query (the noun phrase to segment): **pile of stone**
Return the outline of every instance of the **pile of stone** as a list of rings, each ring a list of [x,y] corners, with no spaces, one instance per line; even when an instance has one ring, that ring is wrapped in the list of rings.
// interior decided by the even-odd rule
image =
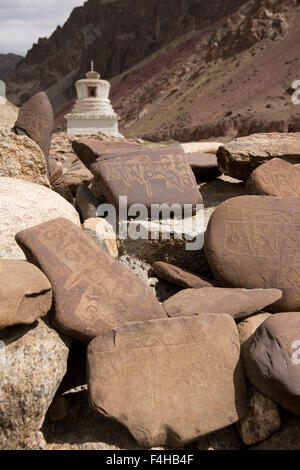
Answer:
[[[300,134],[253,135],[216,147],[217,154],[187,150],[182,145],[148,146],[132,141],[108,141],[95,137],[73,141],[74,158],[70,165],[78,164],[78,178],[63,187],[69,191],[59,193],[52,185],[67,174],[63,165],[52,168],[48,158],[54,114],[44,93],[35,96],[25,104],[12,131],[0,131],[0,449],[59,448],[44,441],[59,432],[56,421],[78,433],[90,421],[95,434],[101,428],[100,448],[109,448],[102,442],[113,441],[115,448],[163,448],[226,449],[264,445],[279,432],[288,433],[280,417],[293,413],[292,427],[300,430],[300,414],[300,302],[299,275],[300,205],[299,190]],[[98,212],[98,204],[105,203],[119,209],[119,196],[127,196],[127,205],[143,203],[148,212],[154,203],[205,205],[204,248],[187,254],[182,240],[164,241],[162,235],[169,221],[157,220],[158,239],[134,243],[120,239],[120,235]],[[96,437],[71,436],[68,441],[86,443],[86,448],[95,448]],[[87,389],[88,402],[72,403],[79,380],[81,394]],[[147,213],[144,221],[136,222],[150,231],[156,226]],[[215,197],[208,199],[211,190]]]

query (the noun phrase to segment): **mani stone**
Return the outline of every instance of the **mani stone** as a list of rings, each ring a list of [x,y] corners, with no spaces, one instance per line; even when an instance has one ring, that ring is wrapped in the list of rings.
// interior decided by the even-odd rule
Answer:
[[[188,153],[185,156],[191,167],[197,181],[208,181],[216,178],[222,174],[218,167],[218,163],[216,155],[210,154]]]
[[[52,302],[52,291],[50,283],[44,274],[35,266],[25,261],[17,260],[0,259],[0,330],[9,326],[17,324],[31,324],[38,318],[45,316],[50,309]]]
[[[78,214],[74,207],[53,191],[43,186],[19,179],[7,177],[0,177],[0,257],[11,259],[24,259],[24,254],[15,241],[15,236],[17,232],[42,223],[55,218],[62,217],[69,219],[80,226],[80,222]]]
[[[274,158],[280,158],[292,163],[300,163],[300,133],[273,133],[265,134],[255,134],[245,137],[238,138],[220,147],[217,153],[218,162],[220,170],[225,174],[237,179],[246,180],[250,175],[253,170],[262,164]]]
[[[153,268],[155,275],[159,278],[169,282],[180,287],[185,288],[194,288],[211,287],[214,285],[214,281],[208,279],[197,275],[173,265],[165,262],[160,261],[153,264]]]
[[[50,102],[45,92],[39,92],[31,97],[21,108],[16,122],[14,128],[15,133],[19,135],[26,135],[36,142],[43,152],[47,162],[49,162],[49,156],[51,139],[52,131],[53,133],[54,121],[53,110]]]
[[[250,341],[246,342],[245,348],[243,348],[243,361],[245,366],[245,370],[248,378],[255,388],[294,414],[300,415],[300,332],[300,312],[285,312],[270,316],[256,330]]]
[[[286,311],[298,311],[300,307],[300,290],[299,286],[300,268],[300,198],[282,198],[267,196],[241,196],[226,201],[217,207],[210,220],[205,236],[205,254],[215,278],[223,287],[260,288],[277,288],[283,291],[282,298],[271,307],[271,312]]]
[[[282,159],[275,158],[270,161],[260,166],[252,172],[247,181],[246,188],[247,193],[257,195],[264,195],[284,197],[295,196],[300,196],[300,168],[289,163]]]
[[[53,324],[59,331],[84,342],[88,342],[106,330],[126,322],[161,318],[166,316],[160,305],[148,287],[130,271],[94,243],[81,229],[66,219],[57,219],[18,233],[15,238],[29,261],[35,263],[46,275],[50,281],[53,289],[54,303],[54,314],[52,320]]]
[[[185,157],[183,150],[178,148],[169,148],[165,146],[151,148],[147,147],[138,147],[134,148],[133,144],[127,144],[123,147],[119,144],[114,151],[110,150],[110,146],[104,146],[101,154],[101,143],[82,142],[73,141],[73,148],[77,155],[95,176],[99,178],[99,184],[107,200],[117,208],[119,207],[119,196],[127,196],[127,206],[142,204],[150,209],[152,204],[178,204],[181,209],[186,204],[195,205],[202,201],[193,172]]]
[[[47,164],[44,156],[41,150],[36,143],[26,136],[18,136],[9,130],[0,129],[0,177],[6,177],[17,178],[45,186],[49,188],[50,186],[47,174]]]
[[[236,422],[247,413],[247,399],[243,371],[241,367],[239,339],[235,323],[230,316],[224,315],[178,318],[129,323],[106,332],[91,342],[88,347],[87,361],[88,365],[88,389],[91,406],[101,413],[118,421],[127,427],[139,444],[145,447],[165,445],[178,446],[185,445],[198,439],[202,436]]]
[[[208,313],[215,314],[226,313],[230,315],[236,320],[240,320],[247,317],[280,299],[282,295],[281,291],[277,289],[255,289],[251,290],[243,289],[237,289],[210,287],[204,287],[200,289],[186,289],[178,293],[171,297],[162,304],[169,317],[174,317],[196,315],[200,315]]]

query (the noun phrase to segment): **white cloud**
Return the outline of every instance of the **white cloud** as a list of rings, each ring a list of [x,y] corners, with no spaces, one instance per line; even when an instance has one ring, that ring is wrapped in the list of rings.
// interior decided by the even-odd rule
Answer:
[[[84,4],[84,0],[0,0],[0,53],[7,53],[11,52],[24,55],[40,37],[49,37],[58,25],[62,25],[68,18],[73,8]]]

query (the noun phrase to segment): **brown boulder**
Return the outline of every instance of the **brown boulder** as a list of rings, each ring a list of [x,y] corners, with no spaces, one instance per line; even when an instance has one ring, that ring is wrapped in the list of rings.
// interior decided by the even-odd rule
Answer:
[[[174,265],[164,262],[160,261],[153,264],[153,268],[155,275],[159,278],[169,282],[180,287],[185,288],[194,288],[211,287],[214,285],[214,281],[208,279],[202,276],[201,277],[191,272],[182,269]]]
[[[281,405],[288,410],[300,416],[300,373],[299,369],[300,359],[300,312],[285,312],[270,316],[259,326],[250,340],[246,342],[242,351],[246,374],[251,383],[262,393]]]
[[[54,121],[53,110],[50,102],[45,92],[41,92],[34,95],[20,108],[18,118],[15,124],[14,129],[15,133],[19,135],[26,135],[36,142],[43,152],[47,162],[49,161],[49,156],[51,140],[51,136],[53,131]]]
[[[52,291],[50,283],[44,274],[35,266],[25,261],[15,260],[0,259],[0,329],[19,324],[30,324],[39,318],[45,316],[50,309],[52,302]]]
[[[248,178],[253,170],[262,164],[274,158],[280,158],[292,163],[300,163],[300,133],[274,133],[262,134],[255,134],[245,137],[238,138],[220,147],[217,153],[218,162],[220,170],[225,174],[238,179],[245,180]]]
[[[259,288],[277,288],[283,291],[282,298],[272,306],[271,311],[296,311],[300,309],[300,291],[299,287],[300,267],[299,247],[300,233],[300,198],[284,198],[261,196],[241,196],[226,201],[217,207],[211,218],[206,232],[204,245],[206,256],[215,277],[224,287]]]
[[[53,323],[59,331],[84,342],[88,342],[106,330],[126,322],[159,318],[165,317],[165,313],[147,286],[126,268],[96,245],[83,231],[71,222],[65,219],[57,219],[20,232],[16,235],[17,242],[24,252],[28,260],[39,266],[49,279],[53,287],[54,303],[54,311]]]
[[[165,445],[179,446],[191,442],[208,433],[232,424],[246,414],[246,392],[244,378],[239,357],[239,341],[236,327],[232,318],[227,315],[208,315],[199,317],[169,319],[130,323],[105,333],[91,342],[88,347],[88,389],[92,406],[101,413],[118,421],[127,427],[140,445],[147,447]]]
[[[215,314],[226,313],[230,315],[236,320],[240,320],[247,317],[280,299],[282,294],[280,290],[276,289],[253,289],[253,290],[210,287],[204,287],[200,289],[186,289],[178,293],[171,297],[162,304],[169,317],[187,316],[194,315],[200,315],[208,313]]]
[[[253,171],[247,181],[246,190],[250,194],[275,196],[283,197],[296,196],[300,196],[300,168],[291,164],[284,160],[277,158],[275,158],[270,161],[260,166]]]
[[[202,201],[192,170],[185,158],[183,150],[178,148],[169,148],[165,146],[152,148],[146,147],[141,147],[128,143],[114,145],[110,144],[91,141],[73,141],[73,148],[77,155],[94,175],[99,178],[99,184],[107,200],[117,208],[119,207],[119,196],[127,196],[128,207],[134,204],[143,204],[149,209],[152,204],[159,204],[166,203],[170,205],[176,203],[183,207],[184,203],[195,205]]]

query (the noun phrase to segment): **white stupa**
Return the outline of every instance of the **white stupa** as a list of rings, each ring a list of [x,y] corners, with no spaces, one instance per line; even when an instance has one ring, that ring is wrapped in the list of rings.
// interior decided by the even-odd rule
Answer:
[[[93,60],[91,66],[91,71],[86,74],[86,79],[81,79],[76,82],[77,100],[71,112],[64,117],[67,119],[67,133],[75,135],[94,134],[100,132],[117,137],[123,137],[118,130],[118,116],[113,109],[109,99],[110,85],[108,81],[100,79],[100,74],[94,71]]]
[[[6,96],[6,86],[4,81],[0,80],[0,104],[6,104],[7,101]]]

